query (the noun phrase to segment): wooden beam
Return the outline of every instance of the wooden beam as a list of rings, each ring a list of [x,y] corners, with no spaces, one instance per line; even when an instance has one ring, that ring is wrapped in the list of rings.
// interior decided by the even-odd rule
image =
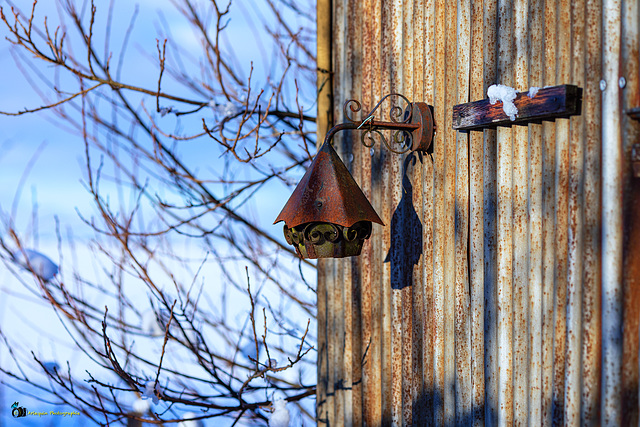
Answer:
[[[530,123],[538,123],[542,121],[553,121],[558,118],[567,118],[573,115],[581,115],[582,93],[582,88],[572,85],[561,85],[539,89],[534,98],[529,98],[528,92],[518,92],[514,103],[518,110],[515,120],[511,120],[503,111],[503,103],[499,100],[494,104],[490,103],[488,99],[453,106],[453,130],[481,130],[487,128],[493,128],[497,126],[526,125]]]

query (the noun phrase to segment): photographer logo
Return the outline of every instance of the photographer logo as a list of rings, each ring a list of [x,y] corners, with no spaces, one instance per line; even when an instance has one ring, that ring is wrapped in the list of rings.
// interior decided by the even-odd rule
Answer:
[[[36,416],[40,417],[45,416],[59,416],[68,417],[79,416],[81,412],[75,411],[52,411],[54,410],[46,411],[28,411],[25,407],[21,407],[18,402],[14,402],[11,407],[12,410],[11,413],[14,418],[17,418],[29,416]]]
[[[12,409],[12,416],[15,418],[24,417],[27,415],[27,411],[24,407],[20,407],[18,402],[14,402],[11,407]]]

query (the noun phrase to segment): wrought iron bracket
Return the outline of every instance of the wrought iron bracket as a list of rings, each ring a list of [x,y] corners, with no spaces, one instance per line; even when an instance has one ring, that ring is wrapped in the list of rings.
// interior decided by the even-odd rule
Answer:
[[[371,111],[361,120],[354,119],[349,112],[356,113],[361,110],[361,103],[351,98],[344,103],[343,110],[347,122],[339,124],[330,129],[326,135],[324,143],[329,143],[337,132],[344,130],[362,130],[361,141],[364,146],[371,147],[376,143],[375,134],[390,151],[397,154],[402,154],[412,151],[426,152],[431,145],[435,129],[431,107],[421,102],[411,102],[404,96],[400,94],[389,94],[382,98]],[[398,97],[408,104],[404,109],[396,105],[392,106],[389,115],[391,121],[384,121],[376,120],[375,113],[386,99],[392,97]],[[384,130],[394,130],[390,143],[382,132]]]
[[[373,146],[377,140],[372,135],[377,135],[390,151],[400,154],[410,151],[425,151],[430,147],[434,132],[433,113],[426,103],[412,103],[403,95],[391,94],[386,96],[361,120],[354,120],[349,113],[358,113],[361,109],[360,102],[350,99],[344,104],[343,111],[348,122],[334,126],[326,135],[325,140],[302,179],[274,222],[284,221],[283,233],[288,243],[293,245],[301,258],[338,258],[359,255],[365,240],[370,237],[373,223],[384,224],[331,145],[332,138],[339,130],[363,130],[361,141],[367,147]],[[407,103],[406,107],[392,106],[389,114],[391,122],[376,120],[374,114],[386,99],[395,96]],[[393,130],[391,145],[386,139],[383,130]],[[394,149],[393,144],[402,148]]]

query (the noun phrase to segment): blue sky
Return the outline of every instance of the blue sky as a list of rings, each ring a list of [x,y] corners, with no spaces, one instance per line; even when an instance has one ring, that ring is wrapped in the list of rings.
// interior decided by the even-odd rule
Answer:
[[[10,117],[0,115],[0,211],[3,216],[10,215],[18,195],[17,189],[21,187],[15,217],[16,228],[22,232],[30,248],[37,249],[58,263],[58,243],[55,230],[57,217],[63,233],[72,232],[80,246],[94,235],[80,220],[76,211],[93,212],[91,199],[82,183],[85,175],[84,162],[84,147],[80,138],[61,129],[55,122],[57,118],[53,114],[45,113]],[[0,322],[6,331],[8,325],[16,325],[15,337],[27,333],[29,346],[38,353],[57,360],[78,360],[73,351],[64,345],[52,345],[52,338],[66,335],[52,312],[42,309],[41,303],[30,301],[31,297],[13,278],[11,273],[0,263],[0,289],[6,297],[0,300]],[[142,71],[155,68],[144,55],[147,50],[155,51],[155,38],[158,12],[163,14],[180,46],[187,51],[197,52],[200,45],[169,1],[139,0],[140,11],[127,62],[130,69],[125,73],[129,82],[153,89],[157,79]],[[9,44],[3,41],[0,45],[0,94],[0,111],[12,111],[41,105],[42,101],[13,61]],[[281,185],[275,184],[266,190],[266,199],[260,206],[255,220],[270,226],[288,196]],[[47,410],[47,404],[40,404],[27,397],[16,397],[13,391],[5,389],[0,396],[0,421],[15,421],[9,417],[9,405],[17,400],[22,404]],[[123,34],[134,9],[126,0],[115,1],[119,11],[112,30],[115,38]],[[269,61],[269,53],[257,44],[244,44],[240,61],[248,65],[252,59],[257,69],[262,57]],[[250,22],[235,19],[227,32],[230,40],[238,44],[251,33]],[[78,262],[90,277],[97,266],[88,251],[79,251]],[[42,1],[38,4],[39,16],[54,13],[53,1]],[[189,158],[202,161],[196,143]],[[0,345],[0,363],[8,363],[8,355]],[[21,7],[30,8],[31,0],[19,0],[15,3]],[[0,36],[3,40],[7,32],[3,25],[0,29]],[[210,166],[218,160],[214,158],[207,161]],[[99,8],[108,2],[97,2]],[[65,420],[61,425],[74,425]],[[48,421],[55,425],[59,422],[52,419]],[[0,5],[6,6],[5,0],[0,0]],[[279,233],[281,225],[275,227]]]

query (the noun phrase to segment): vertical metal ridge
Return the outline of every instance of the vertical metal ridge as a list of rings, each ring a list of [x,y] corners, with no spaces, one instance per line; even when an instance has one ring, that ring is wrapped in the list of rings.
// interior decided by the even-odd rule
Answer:
[[[430,157],[426,157],[423,169],[423,225],[425,232],[423,236],[423,269],[424,273],[423,277],[424,309],[423,328],[424,332],[422,352],[423,368],[423,382],[424,386],[422,399],[424,407],[424,418],[423,423],[428,425],[432,424],[434,411],[435,391],[434,363],[435,331],[434,322],[435,318],[434,293],[433,267],[434,261],[433,250],[434,246],[433,231],[435,227],[434,214],[434,164]]]
[[[317,376],[318,380],[317,387],[316,417],[318,425],[326,425],[328,418],[328,410],[329,406],[327,401],[328,387],[328,367],[329,363],[328,356],[328,320],[330,316],[328,304],[327,286],[328,260],[320,259],[317,265],[318,272],[317,285],[317,311],[318,333],[317,344],[318,348],[317,365],[318,372]]]
[[[602,111],[601,107],[602,99],[599,83],[602,73],[602,9],[601,0],[586,0],[586,19],[588,30],[585,37],[586,53],[584,64],[586,80],[583,96],[583,111],[585,123],[585,163],[584,204],[585,208],[584,262],[582,329],[582,366],[581,425],[592,426],[600,425],[601,379],[601,270],[601,167],[602,134],[601,129]]]
[[[485,366],[485,425],[492,426],[498,424],[499,403],[498,382],[498,366],[499,356],[498,347],[497,250],[498,233],[497,224],[497,130],[484,130],[483,135],[483,231],[484,235],[483,252],[484,263],[483,268],[483,274],[485,307],[484,324],[485,348],[484,352]],[[491,85],[497,82],[498,14],[498,2],[489,0],[484,4],[484,27],[483,54],[485,67],[483,78],[483,93]]]
[[[402,209],[398,209],[402,195],[402,156],[389,155],[389,184],[386,188],[390,198],[389,205],[392,215],[390,229],[389,251],[387,257],[386,262],[390,264],[390,281],[384,285],[390,288],[390,335],[391,339],[389,353],[390,357],[391,383],[390,395],[391,405],[391,424],[395,426],[402,425],[403,407],[403,306],[404,264],[405,240],[403,235],[404,213]],[[390,93],[402,90],[404,77],[403,73],[402,58],[403,32],[402,5],[400,0],[390,0],[389,5],[389,23],[387,27],[388,53],[389,57],[388,90],[384,93]]]
[[[390,284],[392,279],[390,262],[384,262],[391,248],[390,243],[390,227],[384,227],[388,229],[383,232],[380,256],[378,262],[384,263],[381,277],[379,279],[379,284],[381,291],[381,392],[381,402],[382,420],[383,424],[391,425],[392,419],[392,374],[393,370],[392,363],[392,315],[392,290]],[[384,222],[390,224],[392,216],[391,205],[392,200],[390,188],[391,182],[390,176],[391,172],[391,166],[388,153],[381,150],[380,156],[382,165],[383,213],[389,222]]]
[[[484,313],[485,309],[484,298],[484,230],[483,187],[484,183],[483,174],[483,140],[483,132],[472,132],[470,136],[469,161],[469,259],[470,311],[471,330],[470,334],[471,352],[471,405],[470,424],[474,426],[484,425],[485,387],[484,344]],[[484,2],[477,1],[471,3],[471,28],[469,98],[472,100],[484,98],[485,89],[483,52],[485,35],[484,28]]]
[[[543,181],[542,185],[543,195],[542,228],[543,252],[543,293],[542,308],[543,313],[542,326],[542,406],[541,411],[542,425],[551,426],[553,421],[554,365],[555,291],[555,240],[555,196],[556,146],[555,123],[546,123],[542,124],[543,140]],[[548,6],[545,1],[544,20],[544,59],[543,82],[544,86],[557,84],[556,76],[557,34],[557,10],[554,4]]]
[[[327,363],[328,367],[327,374],[327,392],[326,397],[327,425],[335,425],[336,421],[336,396],[335,387],[337,374],[336,371],[336,341],[335,337],[336,323],[336,316],[328,315],[327,329],[329,332],[327,335]],[[335,298],[336,267],[336,261],[332,259],[326,262],[327,305],[329,312],[333,312],[336,305]]]
[[[331,339],[332,345],[332,362],[333,366],[330,368],[333,372],[330,388],[333,388],[334,399],[333,397],[334,418],[335,422],[340,424],[344,422],[344,375],[343,370],[344,366],[343,361],[344,353],[344,314],[341,316],[334,316],[331,329],[332,333]],[[335,259],[333,262],[333,276],[330,301],[334,308],[342,305],[343,300],[342,263],[342,259]]]
[[[497,177],[498,184],[497,199],[497,212],[498,216],[497,231],[498,236],[497,247],[497,275],[498,361],[498,426],[511,425],[514,421],[513,404],[513,302],[512,263],[513,259],[512,232],[513,219],[512,178],[512,134],[511,129],[499,129],[497,137],[498,150]]]
[[[343,303],[345,310],[344,371],[345,400],[344,405],[344,426],[362,425],[362,374],[361,303],[360,270],[358,270],[358,258],[342,259],[344,274],[343,288],[344,286]],[[362,99],[362,44],[360,33],[362,15],[361,2],[349,0],[347,4],[348,15],[356,18],[346,20],[347,31],[346,36],[345,62],[345,98]],[[357,135],[353,134],[345,137],[344,144],[345,156],[343,160],[362,189],[364,183],[361,177],[363,170],[357,167],[356,156],[363,151]]]
[[[604,68],[603,79],[607,84],[603,94],[602,117],[602,294],[603,319],[602,324],[602,425],[621,425],[622,419],[620,395],[621,395],[622,325],[622,229],[623,225],[622,210],[622,141],[620,117],[621,111],[618,81],[620,69],[621,0],[603,0],[603,60]]]
[[[543,291],[543,241],[542,224],[543,202],[543,187],[542,126],[537,124],[529,124],[529,151],[528,155],[529,165],[528,213],[529,217],[529,303],[529,372],[528,409],[528,425],[533,426],[542,425],[542,341],[543,309],[542,303]],[[529,86],[543,87],[543,60],[544,56],[543,45],[543,37],[544,11],[544,0],[531,0],[529,6],[530,24],[528,33],[530,49],[529,76]]]
[[[381,257],[380,261],[385,263],[380,284],[382,291],[382,338],[381,369],[382,383],[381,387],[382,397],[382,424],[392,425],[394,401],[393,390],[393,350],[392,346],[394,341],[393,336],[394,332],[391,282],[392,280],[391,262],[383,262],[391,251],[391,226],[384,227]],[[391,82],[393,70],[393,17],[392,13],[393,7],[393,1],[383,1],[381,11],[381,65],[379,78],[381,91],[380,95],[390,93],[392,89]],[[387,225],[391,223],[394,196],[392,191],[393,179],[393,155],[379,147],[375,148],[380,150],[382,166],[383,215],[388,219]]]
[[[331,36],[331,12],[332,8],[331,0],[317,0],[317,57],[318,75],[317,80],[318,94],[317,127],[317,140],[319,144],[329,127],[331,108],[332,89],[331,70],[332,43]],[[318,425],[326,424],[328,417],[327,391],[328,383],[328,320],[334,313],[329,313],[327,297],[327,260],[318,260],[317,269],[317,346],[318,350],[317,361],[316,418]]]
[[[421,216],[416,210],[415,172],[419,169],[411,159],[416,155],[410,154],[402,157],[404,161],[401,174],[401,196],[405,201],[402,205],[404,211],[405,247],[403,263],[403,268],[405,277],[402,292],[403,313],[402,318],[402,334],[403,348],[402,355],[403,389],[403,425],[413,425],[414,421],[414,391],[417,387],[416,379],[421,376],[417,369],[417,354],[420,338],[415,334],[414,323],[419,317],[414,304],[417,300],[418,294],[415,283],[419,282],[419,278],[415,277],[415,272],[419,271],[419,262],[414,259],[420,254],[416,247],[417,240],[422,232],[421,225]],[[402,91],[407,94],[413,99],[418,100],[414,88],[415,41],[414,26],[414,0],[402,2],[402,66],[403,70]]]
[[[452,116],[450,112],[456,101],[456,91],[457,82],[456,71],[457,63],[456,59],[457,51],[457,3],[448,2],[445,12],[446,16],[445,31],[445,76],[444,81],[445,101],[441,108],[445,109],[444,121],[442,122],[445,141],[444,146],[444,194],[443,200],[444,204],[443,233],[444,246],[443,255],[444,272],[443,276],[444,290],[444,376],[445,381],[444,398],[444,422],[449,425],[454,424],[456,420],[456,400],[455,383],[456,379],[455,328],[455,231],[456,151],[456,142],[457,134],[452,128]]]
[[[498,426],[510,425],[514,422],[513,390],[513,264],[513,129],[499,128],[497,134],[497,268],[498,368]],[[497,82],[513,87],[513,31],[513,0],[499,0],[498,5],[498,60]]]
[[[328,389],[328,400],[332,402],[332,416],[329,421],[329,425],[344,424],[344,404],[345,400],[344,377],[344,350],[345,330],[344,325],[345,317],[343,312],[343,316],[331,316],[329,341],[330,373],[330,381]],[[347,0],[332,0],[334,7],[333,24],[333,31],[336,42],[333,49],[333,78],[335,86],[334,93],[341,96],[345,95],[349,79],[347,75],[346,43],[347,29],[345,16],[348,9],[346,4]],[[332,267],[332,278],[329,289],[329,306],[334,313],[337,307],[342,307],[343,301],[342,259],[333,259],[331,263]],[[334,147],[339,156],[344,160],[344,142],[347,135],[339,135],[334,141]],[[339,122],[344,119],[339,103],[334,103],[334,116]]]
[[[456,425],[470,424],[472,412],[471,340],[470,310],[471,306],[470,298],[468,253],[469,244],[469,134],[457,132],[455,136],[455,187],[454,216],[455,238],[454,242],[455,286],[454,298],[455,302],[455,317],[454,321],[455,339],[455,402],[456,414],[455,419]],[[469,102],[471,27],[471,2],[467,0],[457,0],[456,65],[456,89],[455,104]]]
[[[566,320],[567,296],[568,232],[568,221],[569,147],[569,121],[560,119],[556,124],[556,189],[555,236],[556,242],[555,265],[555,308],[554,361],[553,422],[557,424],[564,424],[565,386],[566,334],[567,329]],[[569,0],[560,0],[558,6],[557,27],[556,77],[558,82],[570,81],[571,42],[571,13]]]
[[[383,326],[384,288],[387,265],[383,263],[384,257],[384,243],[386,235],[385,227],[380,227],[378,233],[373,236],[371,258],[372,265],[371,278],[372,291],[371,296],[371,321],[372,325],[371,340],[367,343],[371,372],[370,390],[367,394],[370,398],[366,406],[368,425],[377,425],[383,418],[383,364],[382,360],[383,352],[383,345],[386,340]],[[372,27],[369,43],[366,47],[371,47],[366,58],[370,65],[370,74],[366,75],[364,80],[371,83],[371,91],[368,95],[370,100],[367,104],[367,108],[372,108],[374,104],[382,96],[382,83],[380,75],[382,63],[382,7],[381,0],[372,0],[365,12],[370,13],[367,25]],[[388,210],[384,208],[384,183],[381,174],[372,174],[371,179],[372,197],[377,203],[378,211],[386,216],[386,225],[390,221]],[[383,157],[381,149],[375,149],[371,157],[371,169],[382,172]]]
[[[435,0],[435,24],[434,37],[435,41],[434,100],[436,126],[443,126],[442,132],[436,132],[434,140],[434,239],[433,256],[434,260],[433,273],[434,341],[434,363],[433,424],[442,426],[445,422],[445,390],[447,386],[445,372],[445,315],[444,311],[445,295],[444,268],[444,247],[445,233],[443,229],[445,211],[444,210],[444,201],[445,193],[444,189],[445,145],[445,76],[446,72],[445,33],[445,12],[447,5],[446,0]]]
[[[513,213],[512,255],[513,305],[513,398],[514,421],[519,424],[525,424],[528,418],[529,378],[528,372],[530,368],[529,359],[530,346],[528,330],[530,326],[529,299],[529,257],[531,253],[529,246],[528,177],[528,127],[516,126],[513,130]],[[514,87],[518,90],[527,90],[529,83],[528,20],[529,4],[528,0],[515,0],[514,23],[515,54],[513,62],[514,74]]]
[[[378,296],[376,282],[379,264],[374,256],[374,249],[378,241],[377,237],[382,233],[381,227],[374,226],[374,235],[370,240],[369,244],[363,247],[363,251],[358,260],[361,278],[362,319],[361,324],[361,348],[360,361],[362,368],[362,417],[361,421],[363,425],[374,425],[380,418],[376,412],[380,407],[380,401],[376,397],[375,391],[380,388],[379,375],[379,357],[380,331],[379,324],[374,307],[378,306]],[[362,8],[362,40],[361,45],[362,77],[361,82],[362,104],[364,109],[369,109],[373,105],[373,86],[374,74],[377,67],[375,61],[377,50],[374,44],[375,12],[375,0],[366,0]],[[376,203],[371,178],[372,161],[369,149],[358,143],[357,151],[360,167],[362,188],[363,192],[372,203]],[[378,203],[377,211],[381,210]]]
[[[434,156],[424,155],[423,180],[423,276],[424,310],[423,328],[424,332],[422,357],[423,363],[424,404],[425,418],[422,423],[429,425],[433,423],[434,405],[436,390],[435,371],[435,331],[436,311],[435,304],[434,269],[435,255],[434,251],[435,245],[434,235],[436,226],[435,217],[436,204]],[[426,0],[424,20],[425,42],[424,69],[424,98],[426,102],[435,105],[436,56],[435,15],[435,1]]]
[[[399,161],[400,199],[396,209],[401,210],[403,227],[402,238],[402,256],[401,262],[402,279],[400,292],[402,312],[401,318],[402,334],[401,359],[402,393],[402,412],[401,425],[413,425],[413,364],[413,349],[415,338],[413,332],[414,311],[413,302],[414,293],[413,274],[417,262],[414,263],[414,246],[415,233],[422,233],[416,221],[417,214],[414,207],[413,174],[414,166],[410,160],[413,154],[402,156],[397,156]],[[413,0],[405,0],[398,6],[400,26],[399,39],[395,48],[399,50],[398,54],[401,79],[401,84],[397,89],[412,99],[416,99],[413,89],[414,40],[413,31]]]
[[[389,405],[385,401],[385,393],[386,379],[388,375],[388,367],[384,361],[384,348],[389,335],[384,323],[387,292],[385,285],[388,281],[388,265],[383,263],[388,236],[387,231],[388,227],[382,227],[373,244],[373,250],[372,259],[374,263],[372,275],[372,285],[374,289],[372,296],[372,319],[374,328],[371,345],[372,361],[374,368],[372,375],[373,398],[372,405],[368,408],[371,412],[374,423],[381,423],[385,418],[385,408]],[[382,12],[382,0],[375,0],[372,8],[373,18],[373,38],[371,42],[373,58],[371,60],[373,65],[372,74],[369,78],[372,82],[372,103],[369,108],[382,97],[383,85],[381,73],[387,71],[383,67],[382,29],[385,24]],[[386,204],[385,193],[385,179],[382,175],[385,171],[384,153],[379,148],[373,150],[372,161],[372,170],[379,170],[380,174],[372,174],[372,191],[374,198],[378,200],[380,210],[386,219],[386,224],[390,223],[389,210],[385,208]]]
[[[583,270],[584,202],[584,117],[571,117],[570,124],[570,157],[568,187],[569,195],[568,207],[569,211],[568,230],[567,305],[567,350],[565,364],[565,397],[564,418],[566,425],[580,426],[580,400],[582,379],[581,368],[582,306]],[[585,34],[585,4],[583,0],[574,0],[571,4],[572,37],[571,68],[571,83],[584,88],[585,82],[584,68],[585,48],[584,40]]]
[[[410,229],[411,237],[410,251],[415,250],[419,253],[419,260],[412,267],[412,344],[412,369],[411,373],[412,383],[411,393],[412,421],[415,425],[426,424],[425,394],[424,373],[425,362],[423,357],[426,332],[425,327],[426,323],[425,296],[423,283],[425,279],[425,270],[424,266],[426,254],[423,243],[429,230],[425,228],[424,193],[424,173],[426,156],[415,154],[411,171],[410,178],[412,195],[411,204],[416,213],[415,221]],[[413,43],[412,83],[413,99],[425,101],[425,76],[427,72],[424,65],[425,59],[425,0],[414,0],[411,16],[412,23]]]

